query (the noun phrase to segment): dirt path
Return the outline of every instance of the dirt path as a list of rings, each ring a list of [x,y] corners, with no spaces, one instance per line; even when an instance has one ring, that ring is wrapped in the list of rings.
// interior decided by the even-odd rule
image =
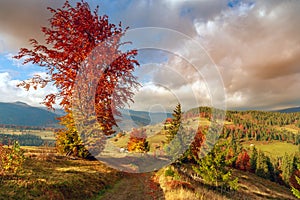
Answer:
[[[104,200],[112,200],[110,199],[119,200],[153,200],[153,199],[157,200],[161,200],[165,199],[164,196],[163,192],[159,185],[155,182],[153,181],[151,177],[152,177],[153,173],[149,173],[135,174],[124,173],[123,177],[118,183],[114,185],[112,189],[109,190],[99,199]]]

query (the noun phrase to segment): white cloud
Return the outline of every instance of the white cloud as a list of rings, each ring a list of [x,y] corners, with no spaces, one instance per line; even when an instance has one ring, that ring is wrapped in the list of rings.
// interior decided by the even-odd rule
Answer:
[[[135,96],[134,98],[135,102],[131,104],[131,108],[141,110],[149,110],[154,105],[160,104],[165,110],[172,111],[178,102],[180,102],[184,111],[202,105],[212,105],[212,95],[215,91],[216,88],[209,88],[208,82],[213,82],[215,77],[206,79],[200,71],[182,58],[175,56],[170,56],[169,60],[166,62],[158,64],[154,63],[142,65],[137,71],[137,75],[140,81],[143,80],[148,80],[143,82],[143,86]],[[209,75],[209,72],[202,71],[205,75]],[[224,95],[223,98],[217,97],[224,100]],[[218,85],[217,83],[212,85]]]
[[[254,3],[241,3],[233,8],[227,6],[228,1],[191,1],[169,0],[156,1],[146,0],[134,0],[129,4],[118,1],[103,0],[100,4],[100,12],[107,12],[101,8],[108,8],[112,4],[120,10],[110,11],[115,23],[122,21],[124,25],[133,28],[148,26],[171,28],[186,34],[198,41],[203,45],[217,65],[224,81],[224,85],[226,90],[228,107],[233,108],[268,108],[300,105],[300,95],[299,91],[300,83],[299,75],[300,71],[300,12],[300,5],[298,1],[258,1]],[[205,76],[199,76],[189,64],[175,57],[169,56],[168,62],[162,61],[158,64],[147,63],[149,67],[141,66],[141,72],[138,76],[143,77],[146,85],[152,82],[152,86],[145,86],[135,97],[136,101],[135,108],[140,109],[159,103],[172,110],[176,103],[175,93],[185,100],[185,105],[190,106],[194,103],[189,100],[194,98],[187,88],[192,88],[193,92],[201,102],[210,104],[212,94],[219,93],[222,88],[212,88],[220,80],[213,73],[209,73],[209,67],[206,60],[202,60],[192,49],[187,48],[188,44],[182,43],[181,46],[174,47],[174,51],[186,55],[200,65],[200,70]],[[4,50],[15,50],[28,44],[28,39],[32,37],[41,39],[40,26],[46,24],[49,13],[45,10],[46,4],[53,4],[54,7],[59,6],[62,2],[37,2],[33,0],[25,1],[12,0],[10,1],[0,1],[0,23],[1,27],[0,52]],[[1,95],[1,99],[10,99],[9,96],[14,100],[18,93],[22,98],[29,94],[19,88],[14,88],[15,80],[2,73],[1,84],[1,92],[5,92],[6,98]],[[38,102],[42,101],[41,89],[35,95],[40,98],[33,97]],[[169,39],[164,45],[173,46],[175,42]],[[162,89],[154,84],[158,83],[168,89]],[[21,12],[26,8],[31,8],[29,12]],[[27,102],[33,101],[27,96]],[[9,94],[8,89],[14,91]],[[6,43],[1,45],[1,40]],[[6,79],[7,83],[2,80]]]
[[[40,88],[37,90],[29,89],[31,90],[27,91],[26,90],[22,88],[18,88],[16,85],[22,81],[13,79],[12,78],[8,72],[3,72],[5,73],[0,73],[0,94],[1,92],[0,98],[0,102],[12,102],[21,101],[33,106],[43,106],[39,103],[41,103],[46,95],[50,93],[54,93],[58,91],[57,90],[54,86],[50,85],[49,85],[44,88]]]

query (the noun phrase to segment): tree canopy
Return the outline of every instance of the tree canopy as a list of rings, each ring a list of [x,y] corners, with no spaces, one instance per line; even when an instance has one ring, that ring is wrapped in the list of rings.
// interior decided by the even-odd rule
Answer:
[[[49,21],[50,27],[42,27],[41,30],[45,37],[45,43],[40,43],[35,39],[30,39],[31,49],[25,48],[21,48],[18,54],[13,58],[20,59],[24,58],[24,64],[29,63],[36,64],[45,69],[48,76],[44,77],[35,74],[31,79],[22,82],[18,86],[23,87],[28,90],[32,87],[35,89],[44,87],[48,84],[54,84],[57,88],[59,92],[47,94],[43,102],[50,110],[57,102],[67,113],[74,112],[73,105],[75,101],[78,101],[79,108],[82,113],[86,112],[88,117],[90,114],[88,110],[89,105],[94,105],[92,111],[95,112],[96,119],[102,132],[101,134],[109,135],[114,132],[112,127],[117,125],[115,117],[121,115],[118,109],[123,107],[131,101],[134,94],[133,90],[139,86],[135,76],[132,74],[134,70],[139,64],[135,57],[137,54],[137,50],[120,51],[120,47],[128,42],[121,42],[121,37],[125,34],[128,28],[122,28],[121,22],[117,25],[110,23],[107,15],[99,16],[98,13],[99,6],[92,12],[88,4],[82,0],[73,7],[67,0],[62,7],[57,9],[47,8],[53,14]]]

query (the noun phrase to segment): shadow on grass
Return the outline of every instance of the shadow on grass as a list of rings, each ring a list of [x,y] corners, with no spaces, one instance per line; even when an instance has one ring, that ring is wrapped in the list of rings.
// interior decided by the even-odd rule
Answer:
[[[0,194],[0,199],[44,199],[89,199],[94,197],[102,190],[106,188],[110,185],[114,185],[120,178],[120,173],[106,166],[98,161],[74,160],[58,159],[46,160],[40,160],[29,158],[28,157],[24,164],[24,168],[19,174],[12,177],[6,177],[2,180]]]
[[[126,156],[120,157],[101,156],[97,158],[109,166],[113,168],[117,169],[121,171],[133,173],[137,173],[150,172],[158,170],[167,165],[171,163],[171,161],[166,157],[155,157],[151,155],[145,154],[146,155],[127,154]]]

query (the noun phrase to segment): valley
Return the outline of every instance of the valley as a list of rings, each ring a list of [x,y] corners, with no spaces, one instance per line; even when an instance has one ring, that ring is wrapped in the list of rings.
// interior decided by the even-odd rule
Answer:
[[[283,168],[281,167],[286,155],[293,157],[298,161],[299,149],[299,125],[300,113],[287,113],[252,111],[227,111],[225,121],[217,120],[216,124],[212,118],[211,109],[206,107],[200,107],[197,112],[193,109],[182,114],[182,125],[196,131],[201,130],[208,139],[210,132],[209,126],[220,123],[223,127],[219,136],[219,141],[229,142],[227,153],[223,159],[227,159],[230,154],[235,160],[225,168],[231,168],[232,178],[238,178],[238,185],[237,190],[227,190],[223,191],[222,187],[216,186],[203,182],[200,175],[193,170],[195,164],[189,156],[185,157],[181,161],[165,166],[169,162],[157,164],[158,168],[154,172],[136,173],[136,167],[150,170],[155,167],[148,163],[158,162],[158,160],[151,160],[153,155],[166,154],[164,145],[167,143],[168,133],[170,125],[163,120],[162,122],[136,126],[137,130],[144,129],[149,147],[147,162],[136,162],[136,166],[130,164],[130,160],[134,159],[135,154],[130,152],[119,152],[123,148],[127,150],[132,131],[128,130],[118,133],[107,139],[107,145],[104,151],[114,158],[123,156],[124,166],[124,172],[111,168],[103,161],[92,161],[74,157],[68,157],[57,152],[55,148],[44,143],[35,147],[30,145],[20,146],[25,152],[26,159],[23,168],[15,176],[2,176],[1,181],[3,189],[0,193],[0,197],[7,199],[19,198],[24,193],[28,199],[51,199],[55,198],[78,199],[129,199],[170,199],[246,199],[295,199],[282,176]],[[55,141],[54,129],[48,128],[26,128],[3,125],[0,130],[0,139],[4,142],[3,136],[33,135],[39,137],[44,141]],[[263,158],[269,159],[274,171],[265,171],[263,175],[252,169],[246,163],[241,165],[238,161],[245,152],[250,156],[247,162],[251,162],[254,147],[263,154]],[[127,115],[127,120],[140,119],[147,119],[144,113],[140,116],[135,113],[135,117],[130,119]],[[145,189],[139,189],[139,184],[146,183]],[[79,194],[75,191],[78,185],[83,192]],[[132,168],[132,173],[126,171]],[[11,186],[18,182],[18,186]],[[34,176],[28,177],[33,172]],[[268,172],[271,176],[265,176]],[[141,123],[138,120],[135,124]]]

